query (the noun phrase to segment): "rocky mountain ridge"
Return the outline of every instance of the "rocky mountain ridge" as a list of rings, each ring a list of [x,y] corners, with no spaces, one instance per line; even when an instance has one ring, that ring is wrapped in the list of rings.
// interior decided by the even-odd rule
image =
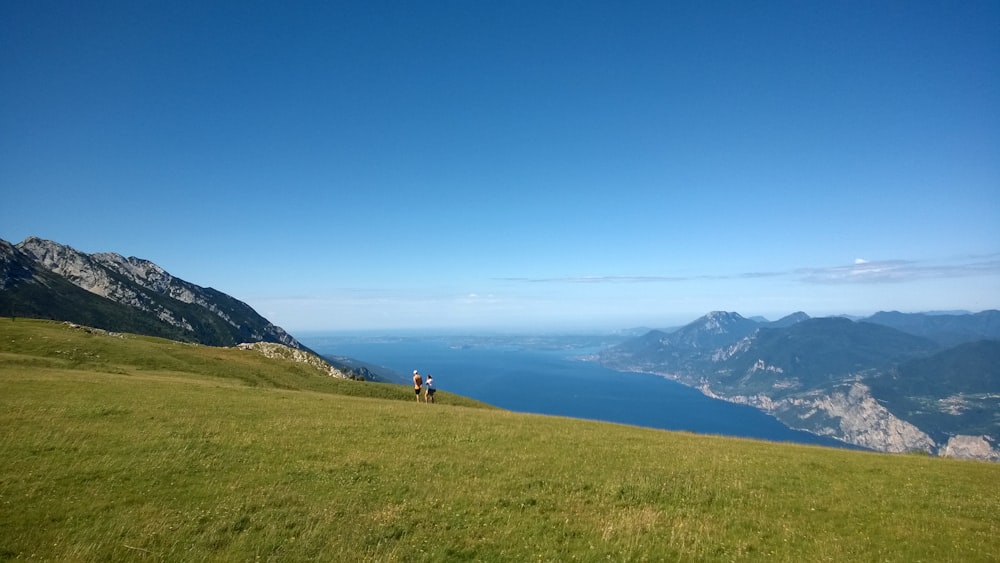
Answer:
[[[990,340],[987,328],[1000,317],[1000,311],[986,311],[971,319],[945,319],[925,323],[915,318],[906,322],[925,325],[937,323],[947,328],[945,334],[926,329],[921,335],[911,334],[876,322],[857,322],[842,318],[811,319],[800,313],[772,323],[757,322],[729,312],[713,312],[673,332],[654,331],[601,352],[599,360],[610,368],[659,374],[699,389],[709,396],[753,406],[779,418],[785,425],[879,451],[890,452],[921,451],[936,454],[1000,461],[1000,450],[996,446],[1000,428],[994,414],[1000,411],[1000,340]],[[949,346],[956,334],[964,334],[967,341],[958,348]]]
[[[201,287],[175,277],[148,260],[111,253],[87,254],[56,242],[30,237],[16,245],[0,240],[0,314],[63,320],[110,330],[131,332],[219,346],[231,346],[245,342],[273,342],[297,349],[307,349],[281,328],[270,323],[245,303],[214,289]]]

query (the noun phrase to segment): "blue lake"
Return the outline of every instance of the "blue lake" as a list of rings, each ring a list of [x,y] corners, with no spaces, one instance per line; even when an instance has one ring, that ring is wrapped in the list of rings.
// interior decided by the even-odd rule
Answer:
[[[759,410],[706,397],[696,390],[658,376],[610,370],[597,363],[575,359],[593,349],[544,350],[507,346],[458,346],[443,338],[368,338],[316,336],[299,338],[306,345],[323,355],[349,357],[392,370],[404,382],[415,368],[422,374],[433,374],[437,389],[463,395],[512,411],[590,419],[662,429],[839,447],[848,447],[838,441],[791,429]]]

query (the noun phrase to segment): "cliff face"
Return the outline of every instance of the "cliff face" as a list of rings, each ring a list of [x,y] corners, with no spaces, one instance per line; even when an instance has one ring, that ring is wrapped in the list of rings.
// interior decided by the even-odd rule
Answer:
[[[30,238],[17,245],[19,249],[32,258],[41,266],[89,292],[127,306],[155,315],[159,320],[192,333],[194,328],[189,321],[170,308],[169,302],[162,302],[152,297],[157,294],[174,298],[170,293],[170,276],[157,267],[150,277],[150,267],[142,270],[153,282],[136,274],[133,268],[122,268],[129,262],[120,256],[111,254],[87,255],[67,246],[36,238]],[[194,302],[190,299],[181,301],[185,303]]]
[[[868,387],[860,383],[853,383],[825,392],[814,392],[799,396],[791,396],[776,400],[764,395],[752,397],[732,397],[733,401],[752,405],[773,415],[789,427],[836,438],[847,443],[879,451],[895,453],[914,451],[935,452],[936,445],[933,439],[914,425],[900,419],[883,407],[870,393]]]
[[[65,245],[32,237],[15,246],[8,244],[2,248],[6,266],[1,288],[6,288],[8,308],[23,315],[72,321],[114,330],[124,330],[215,345],[231,346],[243,342],[276,342],[293,348],[304,349],[302,345],[284,331],[259,315],[248,305],[212,288],[204,288],[175,277],[151,261],[109,253],[85,254]],[[112,303],[84,299],[51,281],[55,278]]]

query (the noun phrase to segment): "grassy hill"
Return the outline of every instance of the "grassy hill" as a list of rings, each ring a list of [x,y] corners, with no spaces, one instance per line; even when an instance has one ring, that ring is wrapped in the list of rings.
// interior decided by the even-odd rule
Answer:
[[[915,456],[897,456],[670,432],[571,419],[511,413],[440,391],[438,405],[416,404],[407,387],[321,377],[306,366],[265,358],[251,351],[205,347],[143,337],[90,332],[51,322],[0,319],[0,558],[81,561],[349,560],[358,561],[774,560],[995,561],[1000,522],[1000,465]]]

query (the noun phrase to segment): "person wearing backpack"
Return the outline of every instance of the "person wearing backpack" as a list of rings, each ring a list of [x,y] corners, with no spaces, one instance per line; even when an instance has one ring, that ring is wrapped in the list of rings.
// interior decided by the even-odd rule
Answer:
[[[421,377],[418,372],[418,370],[413,370],[413,380],[416,400],[419,404],[422,384],[423,382]]]

